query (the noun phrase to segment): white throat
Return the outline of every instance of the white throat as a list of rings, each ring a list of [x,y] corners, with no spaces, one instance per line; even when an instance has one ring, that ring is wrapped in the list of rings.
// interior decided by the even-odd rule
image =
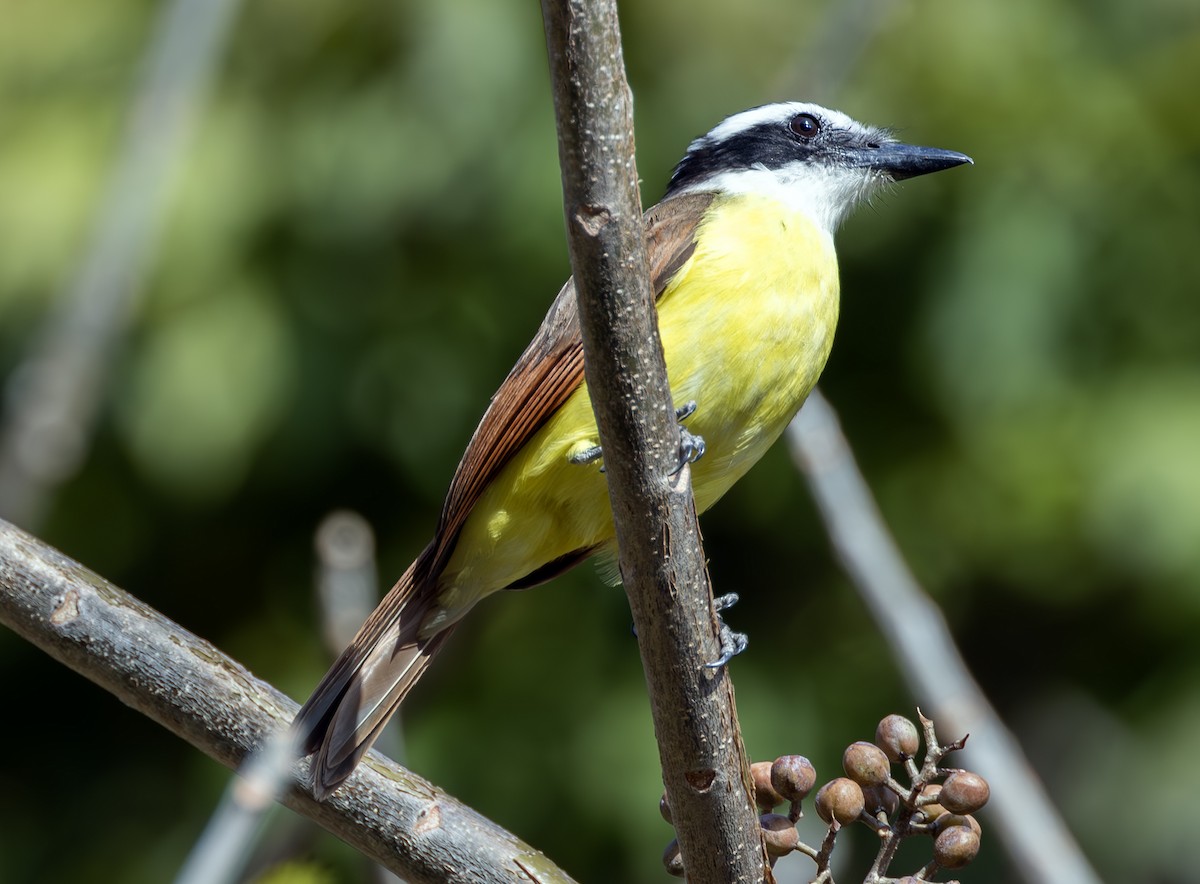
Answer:
[[[724,172],[688,187],[681,192],[710,192],[759,195],[772,198],[812,219],[814,223],[832,236],[848,213],[887,180],[885,176],[862,168],[837,168],[796,162],[774,170],[762,166]]]

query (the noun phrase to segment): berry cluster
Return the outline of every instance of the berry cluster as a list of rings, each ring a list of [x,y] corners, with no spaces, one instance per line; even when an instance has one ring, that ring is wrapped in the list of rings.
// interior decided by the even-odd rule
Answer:
[[[985,805],[990,794],[986,780],[970,771],[942,767],[943,758],[964,746],[966,737],[944,746],[938,743],[933,723],[918,712],[926,745],[923,764],[916,764],[920,736],[916,724],[904,717],[891,714],[878,723],[874,742],[855,742],[844,750],[842,762],[846,776],[834,778],[817,789],[814,802],[819,817],[828,824],[827,834],[818,849],[801,842],[795,824],[802,816],[801,804],[817,783],[816,771],[806,757],[795,755],[782,756],[774,761],[753,763],[751,769],[763,836],[772,865],[780,858],[796,850],[812,858],[818,867],[811,884],[834,884],[830,864],[838,830],[856,821],[870,827],[881,839],[878,853],[863,884],[909,884],[932,880],[939,871],[959,869],[972,861],[979,851],[981,829],[973,814]],[[933,859],[912,875],[891,878],[888,871],[902,840],[920,835],[933,837]],[[676,840],[664,852],[663,862],[670,874],[683,877],[684,869]],[[908,787],[893,777],[892,765],[902,766]],[[665,819],[672,821],[665,794],[659,805]],[[789,806],[786,815],[773,812],[786,802]]]

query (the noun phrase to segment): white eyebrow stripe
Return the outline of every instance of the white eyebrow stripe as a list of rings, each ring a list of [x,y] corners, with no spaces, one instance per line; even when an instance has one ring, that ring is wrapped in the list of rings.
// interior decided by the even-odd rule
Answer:
[[[785,102],[761,106],[729,116],[707,133],[693,142],[692,149],[699,145],[722,141],[739,133],[764,124],[773,123],[781,123],[800,113],[810,113],[839,128],[859,128],[857,124],[849,117],[843,113],[810,103],[802,102]]]

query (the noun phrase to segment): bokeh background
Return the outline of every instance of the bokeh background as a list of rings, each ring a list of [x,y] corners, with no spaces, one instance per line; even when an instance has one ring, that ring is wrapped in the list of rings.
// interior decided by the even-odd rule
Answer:
[[[930,0],[886,2],[660,0],[622,10],[646,204],[656,200],[686,143],[728,113],[767,101],[801,96],[898,129],[904,139],[969,152],[978,165],[906,184],[851,218],[840,235],[845,307],[824,384],[914,571],[942,605],[975,673],[1019,738],[1106,881],[1195,881],[1200,669],[1200,10],[1194,0]],[[98,422],[81,464],[28,527],[302,700],[328,665],[313,598],[313,529],[335,507],[360,511],[378,532],[380,575],[389,582],[427,542],[449,477],[482,409],[568,272],[544,42],[537,4],[483,0],[252,0],[241,5],[185,152],[147,276],[96,399]],[[585,567],[547,587],[485,602],[405,707],[408,764],[547,852],[581,881],[661,882],[660,851],[671,835],[656,810],[661,786],[640,669],[624,597]],[[0,632],[4,709],[0,738],[0,880],[160,882],[173,875],[225,784],[224,770],[7,632]],[[160,7],[145,0],[7,0],[0,29],[0,375],[14,373],[76,272]],[[732,665],[747,744],[755,759],[799,751],[831,777],[846,743],[870,737],[880,715],[914,706],[864,609],[835,565],[803,484],[779,447],[703,521],[715,587],[744,595],[729,621],[751,634],[750,650]],[[280,814],[271,842],[293,842],[323,880],[366,880],[349,850]],[[968,882],[1018,880],[985,826],[984,855]]]

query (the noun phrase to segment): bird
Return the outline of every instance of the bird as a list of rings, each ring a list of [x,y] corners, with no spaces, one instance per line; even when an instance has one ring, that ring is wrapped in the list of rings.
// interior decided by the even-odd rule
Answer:
[[[681,461],[692,461],[692,488],[699,513],[711,507],[776,441],[815,385],[830,353],[839,310],[839,275],[833,235],[851,209],[894,182],[974,162],[963,153],[901,143],[889,131],[858,123],[842,112],[803,102],[771,103],[731,115],[692,142],[671,175],[664,196],[643,217],[659,329],[673,400],[681,404]],[[294,720],[293,736],[301,755],[314,755],[309,774],[313,795],[323,801],[346,780],[465,614],[488,594],[540,585],[592,556],[615,563],[614,530],[595,419],[586,384],[574,284],[566,281],[532,340],[492,398],[451,480],[432,540],[409,566],[315,689]]]

